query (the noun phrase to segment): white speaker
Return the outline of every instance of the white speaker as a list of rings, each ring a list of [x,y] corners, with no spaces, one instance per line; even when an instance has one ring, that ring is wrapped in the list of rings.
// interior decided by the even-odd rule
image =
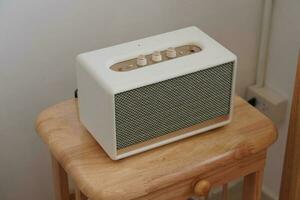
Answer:
[[[233,106],[234,86],[236,70],[236,56],[196,27],[189,27],[183,29],[154,36],[106,48],[81,54],[77,58],[77,74],[79,113],[81,121],[110,157],[115,160],[129,156],[182,139],[228,124],[231,119]]]

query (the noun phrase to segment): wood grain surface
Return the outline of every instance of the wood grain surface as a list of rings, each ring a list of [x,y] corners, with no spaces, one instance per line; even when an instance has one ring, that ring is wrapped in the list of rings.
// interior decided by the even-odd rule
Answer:
[[[284,166],[281,183],[280,200],[295,200],[300,199],[300,51],[299,53],[298,64],[295,81],[292,104],[290,116],[290,120],[289,125],[287,142],[285,156]]]
[[[183,140],[118,161],[114,161],[109,158],[90,134],[79,121],[77,103],[75,99],[68,100],[48,108],[39,115],[36,124],[37,131],[49,148],[51,152],[61,165],[74,180],[78,188],[91,199],[114,200],[138,199],[153,193],[154,191],[158,192],[164,188],[178,187],[178,184],[195,184],[194,180],[200,180],[206,177],[212,177],[207,180],[214,184],[224,184],[224,180],[243,174],[251,172],[251,167],[255,170],[263,167],[266,149],[275,141],[277,136],[275,127],[269,119],[252,107],[239,97],[236,97],[233,121],[229,125]],[[225,177],[213,176],[219,172],[226,175]],[[228,171],[227,176],[224,169]]]

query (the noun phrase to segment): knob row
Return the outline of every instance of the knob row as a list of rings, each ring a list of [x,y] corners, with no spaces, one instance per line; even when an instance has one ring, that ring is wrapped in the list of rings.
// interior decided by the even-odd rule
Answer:
[[[177,53],[174,47],[169,47],[166,51],[166,57],[169,58],[175,58],[177,55]],[[157,51],[153,52],[153,53],[151,57],[152,61],[156,62],[160,62],[162,60],[162,56],[160,51]],[[137,65],[139,66],[143,66],[147,65],[147,59],[145,55],[141,55],[137,57]]]

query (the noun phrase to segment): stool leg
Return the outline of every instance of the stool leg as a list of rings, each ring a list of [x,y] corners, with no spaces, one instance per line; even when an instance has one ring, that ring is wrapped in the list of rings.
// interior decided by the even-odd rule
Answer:
[[[55,200],[70,200],[69,194],[68,177],[66,172],[65,171],[54,157],[55,156],[52,156],[52,160],[53,178],[54,184]]]
[[[87,200],[87,198],[76,186],[75,189],[75,200]]]
[[[222,200],[228,200],[228,184],[227,183],[223,185],[222,188]]]
[[[263,176],[263,170],[261,170],[254,173],[248,175],[244,177],[243,192],[243,200],[261,200],[261,191]]]

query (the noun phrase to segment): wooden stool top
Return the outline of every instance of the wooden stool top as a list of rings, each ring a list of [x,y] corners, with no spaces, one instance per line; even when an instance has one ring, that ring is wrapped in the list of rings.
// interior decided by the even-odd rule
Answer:
[[[146,195],[161,188],[166,187],[195,176],[207,173],[211,170],[225,165],[234,163],[244,158],[255,154],[265,150],[275,141],[277,136],[275,127],[271,121],[266,117],[239,97],[236,97],[233,121],[229,125],[195,136],[148,151],[122,160],[116,161],[111,160],[105,153],[99,145],[79,121],[77,103],[75,99],[68,100],[53,106],[42,112],[37,119],[36,126],[37,131],[49,148],[51,152],[67,172],[74,180],[77,186],[82,191],[91,199],[109,199],[113,200],[122,199],[132,199]]]

